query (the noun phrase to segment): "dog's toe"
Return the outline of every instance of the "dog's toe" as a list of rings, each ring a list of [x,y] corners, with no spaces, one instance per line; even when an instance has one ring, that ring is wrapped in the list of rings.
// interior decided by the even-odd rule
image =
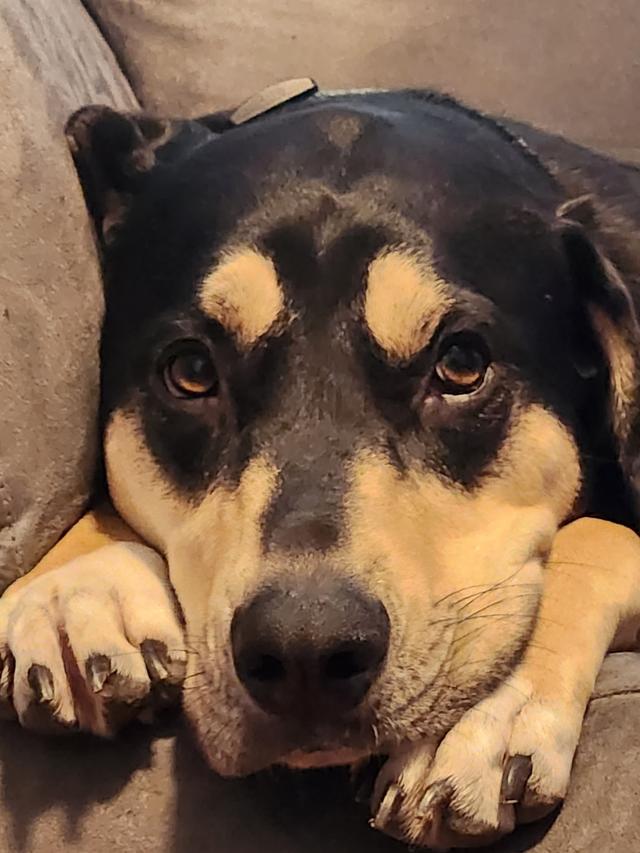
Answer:
[[[518,822],[530,822],[543,817],[558,807],[565,797],[568,788],[573,760],[579,739],[582,725],[582,708],[556,700],[533,699],[524,706],[515,721],[509,744],[509,754],[528,756],[531,768],[517,807]]]
[[[386,788],[375,808],[374,826],[397,838],[414,845],[427,847],[434,850],[445,850],[451,847],[472,846],[489,843],[512,829],[515,821],[513,807],[502,803],[499,798],[501,767],[484,766],[484,785],[478,785],[476,772],[479,768],[479,762],[475,761],[470,773],[464,749],[457,767],[450,753],[461,746],[450,741],[443,751],[434,751],[431,745],[418,746],[404,756],[404,765],[396,777]]]
[[[178,648],[169,649],[166,643],[159,640],[148,639],[142,642],[141,651],[151,682],[154,697],[159,705],[169,705],[174,703],[179,697],[186,673],[187,663],[186,651]]]
[[[31,599],[22,598],[15,602],[15,608],[10,612],[7,635],[8,650],[15,663],[11,684],[7,683],[6,704],[10,700],[22,725],[35,730],[47,732],[72,728],[77,721],[71,692],[64,666],[54,615],[47,607],[47,600],[37,592]]]

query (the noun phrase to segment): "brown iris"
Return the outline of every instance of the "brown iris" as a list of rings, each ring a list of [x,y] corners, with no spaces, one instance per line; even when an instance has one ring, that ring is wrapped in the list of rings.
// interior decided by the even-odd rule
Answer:
[[[488,356],[482,349],[471,344],[461,343],[454,343],[444,351],[436,365],[435,372],[441,384],[443,393],[454,394],[467,394],[479,388],[485,377],[489,363]]]
[[[208,351],[202,346],[190,345],[172,355],[166,363],[164,370],[164,381],[169,391],[175,396],[186,398],[196,398],[216,395],[218,388],[218,379],[217,372]]]

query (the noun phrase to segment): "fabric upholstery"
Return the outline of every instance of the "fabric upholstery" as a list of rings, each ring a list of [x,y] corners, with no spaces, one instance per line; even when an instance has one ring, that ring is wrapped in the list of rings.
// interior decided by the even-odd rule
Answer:
[[[0,240],[0,515],[0,587],[31,567],[77,517],[89,494],[96,456],[97,353],[102,297],[93,241],[80,189],[62,130],[68,115],[81,104],[96,101],[133,109],[137,102],[97,28],[82,6],[73,0],[0,0],[0,215],[3,219]]]

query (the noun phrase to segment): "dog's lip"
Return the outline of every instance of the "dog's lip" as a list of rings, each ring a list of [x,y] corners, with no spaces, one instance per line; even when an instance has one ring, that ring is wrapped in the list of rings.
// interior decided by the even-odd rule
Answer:
[[[333,748],[329,747],[325,748],[296,749],[283,757],[279,762],[293,769],[306,769],[350,765],[358,762],[369,756],[368,750],[342,746]]]

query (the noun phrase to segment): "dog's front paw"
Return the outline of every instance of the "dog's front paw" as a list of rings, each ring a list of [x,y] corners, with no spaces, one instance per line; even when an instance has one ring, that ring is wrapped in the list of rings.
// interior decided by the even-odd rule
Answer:
[[[0,704],[5,715],[14,713],[25,727],[46,731],[78,729],[105,736],[113,733],[132,718],[178,700],[187,664],[182,631],[171,592],[166,582],[163,558],[145,546],[133,543],[111,544],[40,576],[14,590],[10,588],[0,600]]]
[[[373,826],[410,844],[437,850],[485,845],[512,831],[517,822],[537,819],[555,808],[566,794],[573,757],[580,734],[583,708],[550,703],[522,690],[523,685],[510,682],[502,686],[493,695],[470,710],[439,744],[424,742],[408,745],[390,757],[378,776],[372,800]]]

